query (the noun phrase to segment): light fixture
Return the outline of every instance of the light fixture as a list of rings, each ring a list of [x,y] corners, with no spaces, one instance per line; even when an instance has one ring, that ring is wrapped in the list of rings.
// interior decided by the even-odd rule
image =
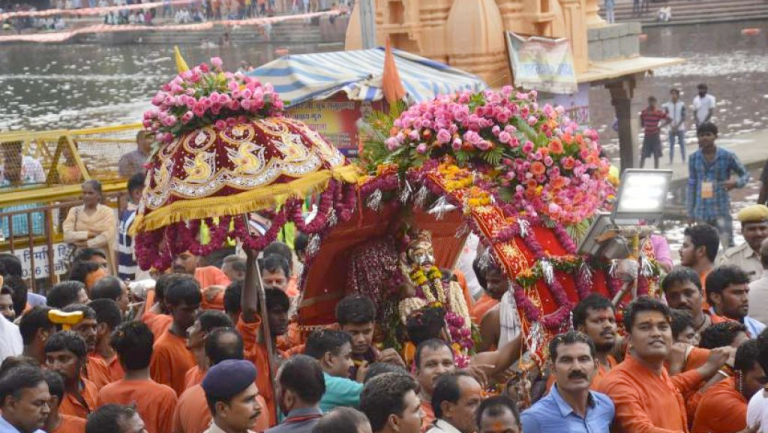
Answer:
[[[613,222],[618,225],[634,225],[642,221],[648,224],[653,224],[663,216],[668,192],[672,180],[673,170],[633,169],[624,170],[612,216]]]

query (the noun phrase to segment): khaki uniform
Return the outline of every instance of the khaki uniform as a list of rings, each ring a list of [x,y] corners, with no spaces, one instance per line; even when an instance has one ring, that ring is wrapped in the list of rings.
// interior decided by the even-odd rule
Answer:
[[[745,242],[738,246],[730,248],[717,258],[716,266],[729,265],[736,265],[746,272],[751,282],[758,280],[761,276],[763,272],[763,267],[761,263],[760,258],[748,244]]]

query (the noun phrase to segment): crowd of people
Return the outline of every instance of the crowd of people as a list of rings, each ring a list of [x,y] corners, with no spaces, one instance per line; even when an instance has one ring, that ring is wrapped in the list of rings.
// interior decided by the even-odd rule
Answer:
[[[63,224],[66,242],[71,246],[67,276],[42,295],[27,290],[18,257],[0,253],[0,425],[4,432],[37,433],[245,433],[250,431],[276,433],[536,433],[540,432],[745,433],[768,431],[768,213],[766,205],[754,204],[738,212],[744,243],[735,247],[717,218],[693,217],[674,267],[668,244],[651,239],[664,273],[658,297],[638,297],[623,308],[596,292],[581,299],[558,335],[541,352],[525,337],[512,292],[512,284],[499,265],[478,255],[466,275],[455,268],[444,273],[461,287],[478,333],[477,352],[464,360],[446,331],[449,318],[442,308],[429,306],[408,314],[400,348],[382,346],[378,307],[364,290],[341,297],[335,308],[335,324],[310,329],[299,326],[296,315],[301,296],[298,279],[310,242],[301,234],[275,242],[260,252],[227,244],[209,256],[199,257],[188,250],[174,256],[171,269],[161,274],[138,270],[130,231],[143,188],[150,138],[143,132],[137,136],[137,149],[121,158],[117,169],[127,179],[129,207],[118,215],[103,203],[101,184],[93,179],[82,184],[83,204],[70,209]],[[713,146],[717,131],[707,119],[698,124],[700,149],[689,157],[711,168],[729,153]],[[705,194],[708,172],[694,183],[694,211],[706,213],[695,200]],[[544,353],[545,362],[531,367],[531,352]],[[476,300],[467,284],[478,284],[482,291]],[[259,277],[264,288],[264,305],[260,304]]]

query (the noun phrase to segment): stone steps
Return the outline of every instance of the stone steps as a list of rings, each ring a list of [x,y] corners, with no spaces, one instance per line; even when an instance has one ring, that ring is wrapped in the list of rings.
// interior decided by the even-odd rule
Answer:
[[[768,1],[762,0],[730,0],[726,1],[710,0],[673,0],[664,2],[650,2],[649,11],[640,17],[632,15],[633,2],[619,2],[615,7],[616,22],[629,22],[633,21],[640,22],[645,26],[657,26],[691,24],[708,23],[745,20],[768,19]],[[657,22],[656,13],[662,7],[671,7],[672,19],[668,22]],[[600,15],[604,16],[606,12],[601,8]]]

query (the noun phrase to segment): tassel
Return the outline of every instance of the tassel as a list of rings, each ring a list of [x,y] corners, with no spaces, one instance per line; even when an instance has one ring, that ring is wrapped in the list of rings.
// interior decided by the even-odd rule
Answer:
[[[531,325],[527,339],[528,352],[533,354],[538,352],[539,348],[543,344],[544,338],[542,331],[540,322],[535,322]]]
[[[437,220],[442,220],[444,217],[447,210],[448,202],[445,196],[441,196],[435,203],[428,213],[433,214]]]
[[[653,265],[650,260],[647,259],[645,255],[641,255],[640,260],[640,265],[641,273],[644,277],[649,278],[653,276]]]
[[[399,198],[401,203],[405,205],[410,197],[412,192],[412,189],[408,181],[405,181],[405,183],[404,187],[401,192]]]
[[[366,202],[366,206],[371,210],[378,211],[380,207],[383,195],[382,191],[380,189],[376,189],[368,198]]]
[[[591,282],[593,277],[593,273],[592,270],[588,264],[586,260],[581,263],[579,270],[579,278],[581,278],[583,282]]]
[[[327,225],[330,229],[331,228],[336,226],[338,222],[338,218],[335,209],[331,209],[328,219]]]
[[[321,241],[319,234],[311,234],[310,237],[307,248],[307,257],[314,257],[319,250]]]
[[[547,284],[550,285],[554,280],[554,270],[552,264],[547,259],[542,259],[539,263],[543,276]]]
[[[418,191],[416,194],[415,199],[415,205],[420,208],[423,208],[425,204],[427,196],[428,196],[428,189],[424,186],[422,186]]]
[[[455,237],[460,239],[466,236],[470,233],[470,230],[469,225],[466,220],[464,220],[458,229],[455,234]]]
[[[530,223],[526,220],[518,217],[517,221],[520,231],[520,235],[523,239],[524,238],[528,235],[530,227]]]

